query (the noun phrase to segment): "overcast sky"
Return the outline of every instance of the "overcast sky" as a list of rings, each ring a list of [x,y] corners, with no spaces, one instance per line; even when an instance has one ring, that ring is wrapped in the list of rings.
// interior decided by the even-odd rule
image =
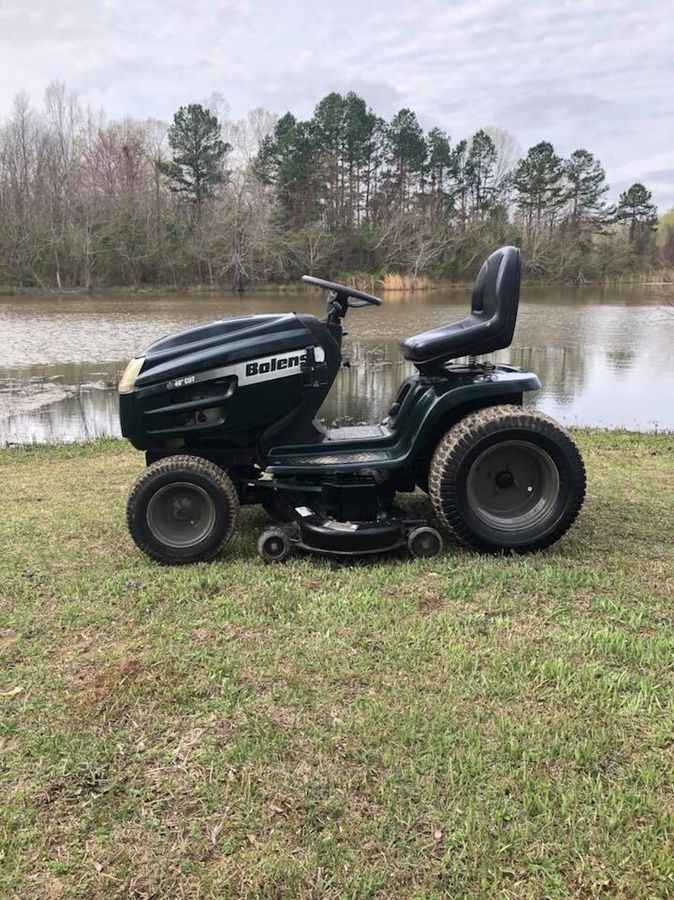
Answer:
[[[325,92],[352,89],[363,95],[376,112],[388,118],[403,105],[415,109],[424,127],[442,126],[457,140],[488,124],[510,130],[524,149],[543,138],[551,140],[561,155],[583,146],[598,155],[607,170],[612,196],[636,179],[647,183],[661,209],[674,205],[674,0],[471,0],[193,0],[0,0],[0,117],[9,111],[14,94],[23,89],[38,103],[48,82],[56,78],[76,90],[85,102],[104,107],[109,117],[132,116],[169,118],[180,104],[204,100],[215,91],[224,95],[235,118],[257,105],[306,117]]]

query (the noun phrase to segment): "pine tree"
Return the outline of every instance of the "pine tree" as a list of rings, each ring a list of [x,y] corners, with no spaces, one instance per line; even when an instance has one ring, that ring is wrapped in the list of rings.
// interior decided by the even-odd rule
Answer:
[[[652,194],[640,183],[634,183],[620,195],[615,214],[615,221],[629,226],[629,242],[639,250],[645,249],[651,234],[657,223],[657,207],[652,202]]]
[[[537,231],[546,219],[551,229],[559,211],[566,201],[566,197],[563,180],[564,172],[562,160],[555,153],[551,143],[543,141],[529,149],[525,158],[520,161],[514,172],[513,183],[516,193],[516,201],[525,218],[528,232]]]
[[[465,139],[458,142],[451,153],[449,173],[448,206],[452,211],[458,215],[460,231],[465,231],[467,218],[468,196],[466,177],[466,164],[468,148],[468,144]]]
[[[196,207],[199,219],[204,202],[212,193],[216,185],[224,181],[223,161],[231,146],[221,139],[220,126],[217,118],[199,104],[191,104],[179,109],[168,132],[168,142],[173,154],[171,160],[160,160],[157,164],[160,171],[168,177],[170,190],[184,194]]]
[[[345,145],[346,165],[348,173],[349,197],[348,207],[349,217],[349,224],[359,224],[361,219],[362,185],[363,175],[368,173],[374,134],[378,119],[367,106],[365,100],[353,92],[349,92],[345,99]]]
[[[470,197],[473,215],[479,219],[493,204],[495,196],[495,169],[497,154],[493,140],[481,129],[472,138],[464,166],[464,176],[467,190]]]
[[[265,139],[253,164],[253,170],[263,183],[274,186],[277,199],[277,211],[283,224],[299,229],[317,217],[319,210],[318,201],[321,195],[320,175],[315,130],[311,122],[298,121],[289,111],[277,121],[273,134]]]
[[[329,229],[333,229],[342,221],[345,197],[344,168],[345,115],[346,111],[344,97],[337,92],[331,92],[322,99],[316,107],[310,125],[317,164],[320,160],[321,175],[325,182],[325,194],[326,223]]]
[[[438,128],[432,128],[427,135],[427,166],[430,177],[430,188],[433,201],[433,207],[436,213],[443,210],[445,203],[445,183],[452,166],[452,154],[449,139],[445,132]]]
[[[605,221],[607,214],[607,206],[604,198],[609,188],[606,179],[605,171],[598,160],[588,151],[581,148],[573,152],[564,164],[564,173],[568,184],[567,195],[570,205],[569,220],[575,229],[597,228]]]
[[[391,157],[391,162],[394,172],[398,207],[406,209],[412,181],[415,175],[420,175],[425,163],[427,151],[422,129],[417,120],[415,113],[405,108],[399,111],[390,122],[388,129],[388,135]]]

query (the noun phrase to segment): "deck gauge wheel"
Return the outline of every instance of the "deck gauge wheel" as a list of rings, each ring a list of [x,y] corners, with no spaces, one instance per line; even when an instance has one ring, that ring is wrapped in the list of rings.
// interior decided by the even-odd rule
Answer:
[[[443,546],[442,538],[438,531],[428,525],[415,528],[410,534],[407,543],[408,549],[411,555],[416,558],[432,558],[437,556],[442,552]]]
[[[264,562],[268,564],[282,562],[289,556],[292,551],[292,544],[286,532],[279,528],[270,528],[265,530],[259,538],[257,548],[260,556]]]

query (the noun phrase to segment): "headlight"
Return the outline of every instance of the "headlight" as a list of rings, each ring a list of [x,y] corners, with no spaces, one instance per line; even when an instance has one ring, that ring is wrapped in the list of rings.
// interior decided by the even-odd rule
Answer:
[[[119,383],[118,389],[119,393],[126,393],[132,391],[135,385],[136,380],[145,362],[145,357],[139,357],[131,360],[127,366]]]

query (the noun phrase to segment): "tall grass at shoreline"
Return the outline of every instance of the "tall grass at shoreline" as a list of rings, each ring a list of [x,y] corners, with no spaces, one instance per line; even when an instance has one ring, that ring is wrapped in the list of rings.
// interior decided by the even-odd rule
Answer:
[[[299,281],[285,283],[265,282],[252,282],[241,292],[225,285],[187,284],[109,285],[90,288],[78,288],[62,289],[42,287],[30,287],[0,286],[0,297],[29,296],[64,296],[132,294],[153,296],[159,294],[183,293],[194,294],[241,294],[244,298],[247,293],[277,293],[293,292],[303,288]],[[410,293],[472,286],[472,281],[433,279],[428,276],[389,272],[373,274],[358,272],[322,273],[326,276],[370,293],[387,292]],[[665,269],[651,272],[621,274],[599,279],[591,279],[576,283],[572,280],[558,281],[532,278],[524,279],[523,285],[562,285],[582,287],[587,286],[674,285],[674,270]]]

